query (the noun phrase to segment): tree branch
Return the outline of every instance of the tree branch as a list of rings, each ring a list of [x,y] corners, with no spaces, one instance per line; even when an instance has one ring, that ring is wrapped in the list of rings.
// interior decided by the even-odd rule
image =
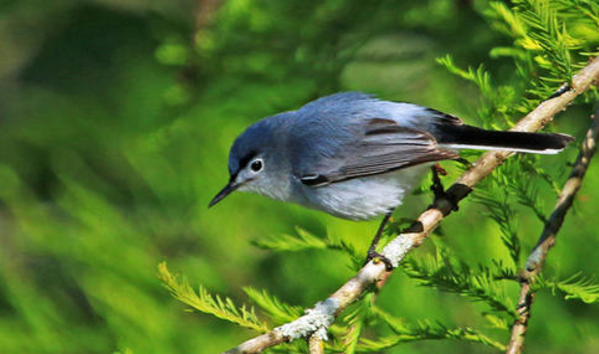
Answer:
[[[527,260],[525,267],[520,275],[520,281],[521,287],[517,310],[520,317],[513,323],[510,341],[507,348],[506,353],[511,354],[520,354],[523,347],[528,324],[531,314],[531,308],[534,298],[534,293],[530,290],[536,276],[540,273],[545,262],[548,251],[554,246],[557,234],[562,226],[565,217],[573,203],[575,195],[579,190],[593,155],[596,149],[596,141],[599,135],[599,107],[594,115],[593,120],[584,140],[580,152],[555,206],[551,215],[545,225],[537,244],[532,251]]]
[[[390,275],[383,262],[374,259],[368,263],[326,300],[317,304],[313,309],[307,310],[306,314],[294,321],[277,328],[270,332],[251,339],[224,353],[229,354],[245,354],[258,353],[269,347],[297,339],[317,336],[322,340],[326,340],[326,330],[339,314],[374,284]],[[457,203],[468,195],[476,185],[513,153],[500,151],[493,151],[486,153],[450,187],[444,197],[438,198],[430,208],[422,213],[415,223],[406,231],[394,238],[383,250],[382,254],[388,258],[396,268],[407,253],[421,245],[424,240],[439,224],[449,214],[457,208]],[[599,58],[595,58],[573,78],[571,87],[559,95],[543,102],[519,122],[512,130],[516,131],[531,132],[541,129],[580,94],[588,89],[594,82],[599,81]]]
[[[312,354],[324,354],[324,343],[321,339],[314,335],[310,337],[308,341],[309,345],[309,353]]]

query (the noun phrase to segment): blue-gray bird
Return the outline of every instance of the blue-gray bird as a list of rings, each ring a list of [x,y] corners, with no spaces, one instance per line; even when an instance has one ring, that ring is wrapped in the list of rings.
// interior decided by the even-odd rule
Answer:
[[[250,126],[235,141],[230,151],[228,167],[230,176],[229,182],[209,203],[213,206],[235,190],[255,192],[281,201],[292,202],[323,211],[338,217],[355,220],[366,219],[387,214],[379,231],[381,231],[392,210],[402,203],[402,199],[415,185],[429,166],[440,160],[459,158],[458,149],[505,150],[530,153],[553,154],[563,149],[574,138],[564,134],[529,133],[485,130],[464,124],[459,118],[436,110],[408,103],[384,101],[357,91],[330,95],[311,102],[298,109],[268,117]],[[375,243],[368,255],[373,256]]]

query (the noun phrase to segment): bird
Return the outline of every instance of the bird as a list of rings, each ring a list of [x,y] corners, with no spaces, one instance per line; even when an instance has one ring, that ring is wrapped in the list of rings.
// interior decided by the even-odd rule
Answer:
[[[442,160],[458,160],[461,149],[496,150],[543,154],[554,154],[564,149],[574,138],[570,135],[555,133],[534,133],[487,130],[465,124],[460,118],[434,109],[410,103],[389,101],[361,92],[341,92],[316,99],[298,109],[266,117],[250,126],[236,138],[230,150],[228,163],[229,181],[208,204],[212,207],[236,190],[257,193],[279,201],[296,203],[306,207],[319,210],[343,219],[364,220],[385,215],[368,251],[368,260],[377,257],[387,261],[375,251],[382,232],[393,211],[420,180],[430,166]]]

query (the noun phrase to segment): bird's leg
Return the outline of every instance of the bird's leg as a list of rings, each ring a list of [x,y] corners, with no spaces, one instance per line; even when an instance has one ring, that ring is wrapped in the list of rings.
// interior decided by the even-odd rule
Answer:
[[[374,259],[377,259],[381,261],[385,264],[387,270],[392,270],[393,266],[388,258],[381,254],[376,251],[376,248],[384,230],[394,210],[395,209],[391,209],[383,218],[381,223],[375,236],[368,250],[367,258],[367,262],[368,262]]]
[[[444,196],[445,196],[445,191],[443,186],[439,177],[439,173],[440,174],[444,176],[447,175],[447,170],[443,169],[438,163],[432,166],[431,165],[432,175],[432,181],[433,183],[430,189],[434,192],[435,201],[440,198]]]
[[[445,198],[451,201],[453,210],[457,211],[458,209],[457,201],[455,199],[452,195],[446,192],[443,186],[439,177],[439,174],[445,176],[447,175],[447,171],[444,169],[437,163],[431,167],[432,173],[432,181],[433,183],[430,188],[433,192],[434,196],[434,200],[431,206],[432,207],[437,204],[438,199]]]

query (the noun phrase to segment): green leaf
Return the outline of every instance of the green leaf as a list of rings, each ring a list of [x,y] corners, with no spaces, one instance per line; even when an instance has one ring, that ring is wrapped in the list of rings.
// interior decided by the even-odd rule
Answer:
[[[564,298],[567,300],[580,300],[589,304],[599,302],[599,284],[595,283],[595,279],[586,277],[580,273],[576,273],[568,278],[560,281],[551,281],[543,280],[542,277],[538,277],[537,281],[540,287],[547,287],[551,288],[553,292],[558,291],[564,294]]]
[[[484,316],[486,320],[490,323],[491,327],[491,328],[495,328],[503,330],[508,331],[511,329],[511,324],[503,318],[490,313],[485,313]]]
[[[520,241],[517,232],[517,226],[515,218],[516,214],[510,197],[505,188],[497,188],[490,186],[485,190],[478,189],[471,197],[473,201],[486,207],[487,211],[483,214],[490,218],[499,226],[501,233],[501,239],[508,251],[515,267],[518,267],[521,250]],[[499,178],[502,176],[494,176],[494,178]],[[509,183],[504,184],[509,185]]]
[[[273,319],[276,325],[280,325],[294,320],[302,315],[302,309],[297,306],[290,306],[280,301],[277,297],[270,295],[264,290],[260,291],[250,287],[244,287],[243,289],[253,303],[257,305]]]
[[[472,328],[467,327],[463,328],[449,328],[437,321],[421,320],[414,324],[408,324],[404,320],[396,318],[378,308],[373,308],[373,314],[387,324],[396,334],[372,340],[368,339],[363,339],[359,347],[359,351],[379,351],[388,349],[402,343],[419,340],[432,340],[449,339],[469,341],[486,345],[497,349],[501,351],[505,350],[505,346],[482,333]]]
[[[484,96],[492,95],[493,91],[490,81],[490,77],[489,73],[485,71],[482,65],[475,69],[469,68],[465,70],[458,68],[449,54],[444,57],[438,58],[435,60],[441,65],[448,69],[452,73],[462,78],[475,84],[479,89]]]
[[[158,274],[165,288],[168,289],[173,297],[199,311],[216,317],[262,333],[268,331],[269,327],[258,319],[253,308],[248,309],[244,306],[239,307],[235,305],[231,299],[227,297],[223,298],[217,295],[211,295],[201,284],[197,292],[194,291],[186,279],[170,273],[165,262],[161,262],[158,267]]]
[[[356,270],[361,268],[364,262],[364,253],[359,251],[354,245],[341,237],[329,235],[324,239],[316,236],[304,229],[297,227],[297,235],[286,235],[274,236],[253,240],[252,243],[258,247],[265,249],[276,251],[290,251],[294,252],[312,249],[317,249],[321,250],[328,249],[338,250],[342,251],[349,256],[352,264],[352,268]]]
[[[297,235],[280,235],[267,237],[251,241],[253,244],[260,248],[278,251],[300,251],[310,249],[324,249],[328,248],[328,244],[321,238],[317,237],[305,230],[300,228],[296,228],[297,232]]]
[[[373,293],[368,293],[362,298],[351,312],[343,318],[347,325],[348,329],[343,337],[344,349],[344,354],[352,354],[356,353],[358,342],[368,316],[371,314],[372,304],[375,294]]]
[[[436,256],[427,256],[420,258],[420,263],[411,258],[402,263],[402,268],[407,275],[418,282],[423,286],[430,287],[446,292],[455,293],[468,298],[473,301],[485,302],[495,312],[508,315],[513,319],[517,318],[513,303],[507,296],[503,288],[499,286],[496,280],[509,278],[513,271],[507,268],[502,272],[496,272],[489,268],[481,265],[475,270],[471,268],[465,263],[450,255],[448,251],[438,246]]]

